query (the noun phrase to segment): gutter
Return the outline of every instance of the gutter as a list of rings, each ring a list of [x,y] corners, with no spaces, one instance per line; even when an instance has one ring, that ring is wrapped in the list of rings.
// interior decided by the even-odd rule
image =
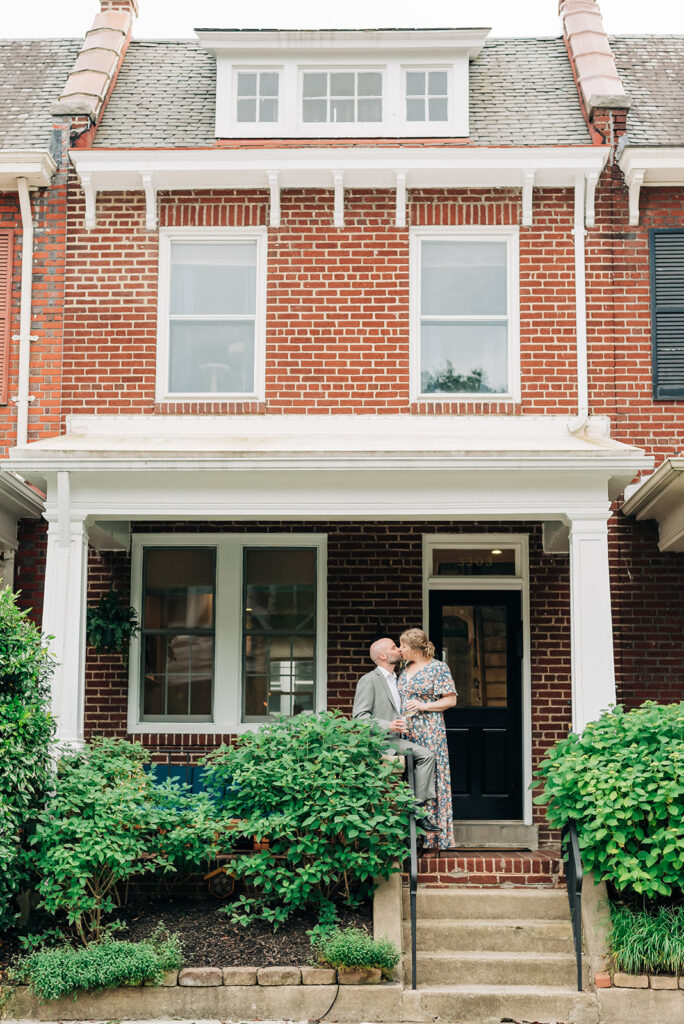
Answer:
[[[27,181],[26,177],[17,177],[17,184],[22,222],[22,259],[21,282],[19,348],[18,392],[15,398],[17,409],[17,446],[26,445],[28,438],[28,410],[32,397],[29,392],[30,344],[32,340],[31,331],[32,281],[34,235],[32,213]]]

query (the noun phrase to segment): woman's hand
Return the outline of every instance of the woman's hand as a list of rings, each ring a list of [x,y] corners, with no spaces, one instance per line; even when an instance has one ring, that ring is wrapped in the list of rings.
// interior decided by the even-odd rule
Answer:
[[[406,711],[417,712],[424,711],[429,709],[429,705],[424,702],[419,701],[414,699],[407,700],[406,707]]]

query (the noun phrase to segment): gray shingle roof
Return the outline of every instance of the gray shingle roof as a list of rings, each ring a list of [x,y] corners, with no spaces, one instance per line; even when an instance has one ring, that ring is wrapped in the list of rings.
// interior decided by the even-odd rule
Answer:
[[[0,40],[0,149],[49,149],[52,124],[50,106],[58,97],[80,49],[82,41],[69,39]]]
[[[627,121],[627,144],[643,146],[668,145],[684,145],[684,36],[616,36],[609,39],[625,89],[632,102]]]
[[[471,64],[471,142],[484,145],[584,145],[591,141],[579,106],[575,84],[562,39],[495,39],[488,41],[478,58]],[[215,57],[195,41],[138,41],[131,43],[113,93],[96,136],[96,147],[206,147],[214,144],[215,96]]]

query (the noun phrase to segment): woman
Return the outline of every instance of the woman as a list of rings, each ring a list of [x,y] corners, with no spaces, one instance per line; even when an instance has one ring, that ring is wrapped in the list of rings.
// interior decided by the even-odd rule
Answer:
[[[443,711],[456,705],[457,695],[448,665],[434,658],[435,648],[422,630],[412,627],[401,634],[399,648],[405,665],[397,684],[402,702],[402,713],[409,723],[408,739],[434,750],[436,756],[435,775],[436,800],[426,802],[425,811],[439,827],[439,832],[428,832],[423,845],[427,848],[449,849],[454,846],[451,788],[446,733]]]

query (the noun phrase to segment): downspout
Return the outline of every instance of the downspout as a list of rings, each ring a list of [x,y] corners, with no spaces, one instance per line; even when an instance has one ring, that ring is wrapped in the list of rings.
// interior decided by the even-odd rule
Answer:
[[[15,400],[17,408],[17,429],[16,442],[17,446],[26,445],[28,438],[28,411],[31,398],[29,391],[29,382],[31,326],[32,284],[34,231],[27,178],[19,177],[17,183],[22,223],[22,260],[20,312],[19,355],[18,389]]]
[[[586,300],[585,241],[584,213],[585,201],[585,182],[583,174],[577,174],[575,181],[574,200],[574,221],[575,289],[576,323],[577,398],[578,408],[576,416],[571,418],[568,423],[568,430],[572,435],[585,429],[589,416]]]

